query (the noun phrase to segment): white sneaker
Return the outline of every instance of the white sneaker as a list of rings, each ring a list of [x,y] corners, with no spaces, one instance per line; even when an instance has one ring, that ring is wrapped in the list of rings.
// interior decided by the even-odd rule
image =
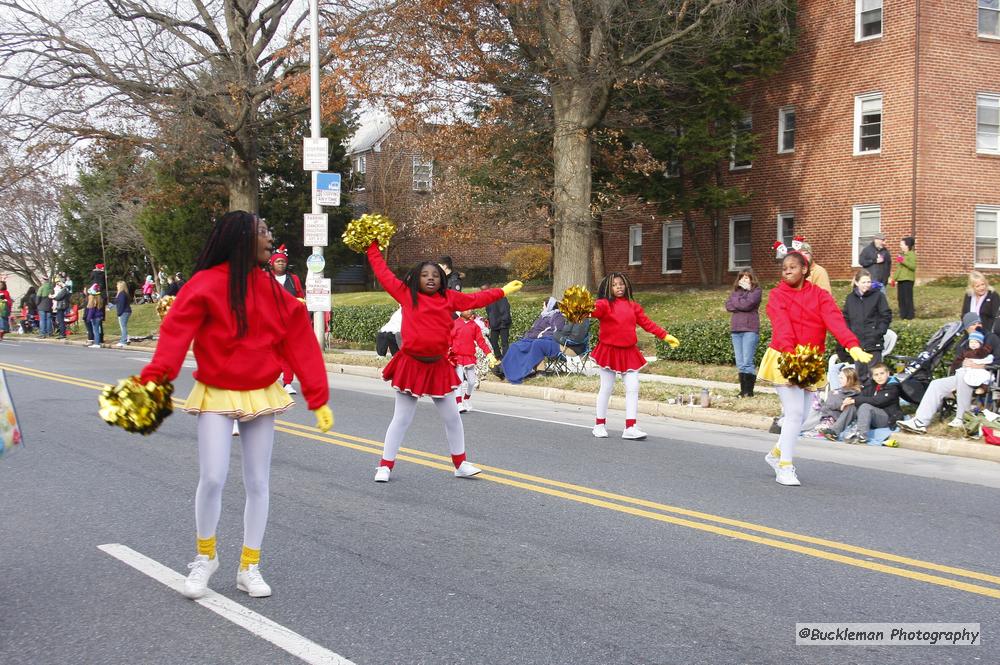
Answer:
[[[776,471],[776,482],[786,486],[800,486],[801,484],[796,474],[795,467],[790,465],[788,466],[779,466]]]
[[[605,424],[598,424],[593,427],[592,433],[595,438],[608,438],[608,432]]]
[[[289,383],[284,385],[284,389],[286,393],[290,395],[294,395],[298,393],[297,392],[293,386]]]
[[[208,582],[212,574],[218,569],[219,565],[218,556],[210,560],[207,555],[197,555],[194,561],[188,564],[190,572],[185,581],[184,585],[183,594],[190,599],[198,599],[205,595],[208,589]]]
[[[116,348],[125,348],[127,345],[120,342],[119,342],[115,344]]]
[[[905,431],[922,434],[927,432],[927,429],[925,425],[915,418],[908,418],[903,420],[898,421],[897,425]]]
[[[764,457],[766,463],[776,472],[778,471],[780,461],[780,457],[774,456],[770,450]]]
[[[100,344],[98,344],[94,343],[89,346],[89,348],[102,348]]]
[[[377,467],[376,473],[374,479],[375,482],[388,482],[390,478],[391,470],[388,466],[381,466],[381,465]]]
[[[964,423],[963,419],[957,417],[948,423],[948,427],[955,428],[964,428]]]
[[[250,597],[267,597],[271,595],[272,591],[270,586],[263,580],[257,564],[250,564],[246,570],[239,570],[237,574],[237,588],[242,591],[247,592]]]
[[[233,420],[232,437],[236,437],[240,436],[240,433],[237,420]]]
[[[637,440],[646,438],[647,434],[638,428],[638,426],[633,426],[625,429],[622,434],[622,439],[628,439]]]
[[[472,464],[467,461],[463,461],[460,466],[456,468],[454,473],[456,477],[462,478],[467,477],[471,477],[481,473],[481,469]]]
[[[459,413],[465,413],[469,411],[469,408],[466,402],[464,400],[458,404],[458,409]]]

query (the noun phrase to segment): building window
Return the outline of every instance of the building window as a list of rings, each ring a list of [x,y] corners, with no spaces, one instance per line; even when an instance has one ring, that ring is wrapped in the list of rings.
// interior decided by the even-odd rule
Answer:
[[[1000,154],[1000,95],[989,95],[983,94],[977,96],[977,152],[991,154]]]
[[[856,41],[878,38],[882,35],[882,0],[856,0]]]
[[[1000,262],[998,258],[998,232],[1000,225],[1000,206],[977,206],[975,213],[975,265],[985,267],[997,267]]]
[[[746,216],[730,218],[730,233],[729,270],[734,271],[751,266],[751,217]]]
[[[629,265],[640,265],[642,262],[642,232],[643,228],[641,224],[633,225],[629,227]]]
[[[1000,38],[1000,0],[978,0],[978,33],[980,37],[993,38]]]
[[[433,182],[433,160],[427,160],[415,155],[412,159],[412,187],[414,191],[431,191]]]
[[[854,151],[855,155],[879,153],[881,149],[882,129],[882,93],[877,93],[855,96],[855,126]]]
[[[738,170],[751,168],[752,164],[749,153],[750,152],[749,137],[752,131],[752,115],[748,113],[741,118],[742,119],[733,125],[734,139],[731,151],[730,170]]]
[[[860,250],[870,244],[874,235],[881,231],[881,210],[879,205],[858,205],[853,207],[853,241],[852,266],[859,266],[858,257]]]
[[[796,119],[794,107],[786,107],[779,109],[778,138],[778,153],[789,153],[794,152],[795,144],[795,137]]]
[[[360,155],[354,158],[354,169],[356,173],[361,174],[366,174],[366,155]]]
[[[794,226],[795,218],[793,213],[779,213],[777,217],[777,236],[784,244],[789,251],[792,249],[792,242],[794,238]]]
[[[664,223],[662,228],[663,236],[662,274],[677,274],[682,272],[683,242],[683,227],[680,222]]]

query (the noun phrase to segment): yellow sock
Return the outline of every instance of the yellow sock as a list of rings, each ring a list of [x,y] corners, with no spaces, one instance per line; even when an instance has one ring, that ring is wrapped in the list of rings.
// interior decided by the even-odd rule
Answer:
[[[216,538],[214,535],[206,539],[197,538],[197,551],[198,555],[207,555],[210,559],[214,559],[216,556]]]
[[[242,549],[240,561],[240,570],[246,570],[251,565],[258,565],[260,560],[260,549],[252,549],[245,546]]]
[[[779,457],[780,459],[780,454],[781,454],[780,450],[776,445],[771,451],[771,455],[774,457]]]
[[[789,461],[780,461],[779,463],[779,467],[783,468],[792,467],[793,463]]]

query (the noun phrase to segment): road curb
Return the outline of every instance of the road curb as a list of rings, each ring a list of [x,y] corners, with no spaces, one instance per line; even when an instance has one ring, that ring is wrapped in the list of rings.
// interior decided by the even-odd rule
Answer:
[[[729,411],[671,404],[649,400],[639,400],[638,409],[640,414],[698,422],[748,428],[767,431],[774,420],[770,417]],[[900,432],[893,436],[900,448],[943,455],[971,458],[1000,463],[1000,446],[993,446],[977,441],[963,440],[911,434]],[[483,381],[477,390],[488,393],[549,401],[559,403],[590,407],[595,405],[596,394],[557,388]],[[371,378],[381,378],[381,368],[326,362],[328,372]],[[141,351],[152,353],[156,347],[131,346],[119,349],[112,346],[103,347],[117,351]],[[85,346],[83,341],[32,339],[38,342]],[[612,396],[610,404],[611,408],[624,411],[624,397]]]

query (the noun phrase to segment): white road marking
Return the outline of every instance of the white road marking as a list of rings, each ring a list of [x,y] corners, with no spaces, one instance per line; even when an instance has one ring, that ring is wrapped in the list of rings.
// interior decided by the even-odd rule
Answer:
[[[257,613],[209,589],[205,596],[195,602],[307,663],[318,665],[355,665],[354,663]],[[183,590],[185,577],[160,563],[124,545],[113,543],[98,546],[99,549],[179,593]]]
[[[540,418],[520,415],[515,414],[490,411],[475,407],[468,413],[480,413],[529,420],[551,424],[555,424],[592,430],[593,425],[580,424],[572,423],[544,418]]]

